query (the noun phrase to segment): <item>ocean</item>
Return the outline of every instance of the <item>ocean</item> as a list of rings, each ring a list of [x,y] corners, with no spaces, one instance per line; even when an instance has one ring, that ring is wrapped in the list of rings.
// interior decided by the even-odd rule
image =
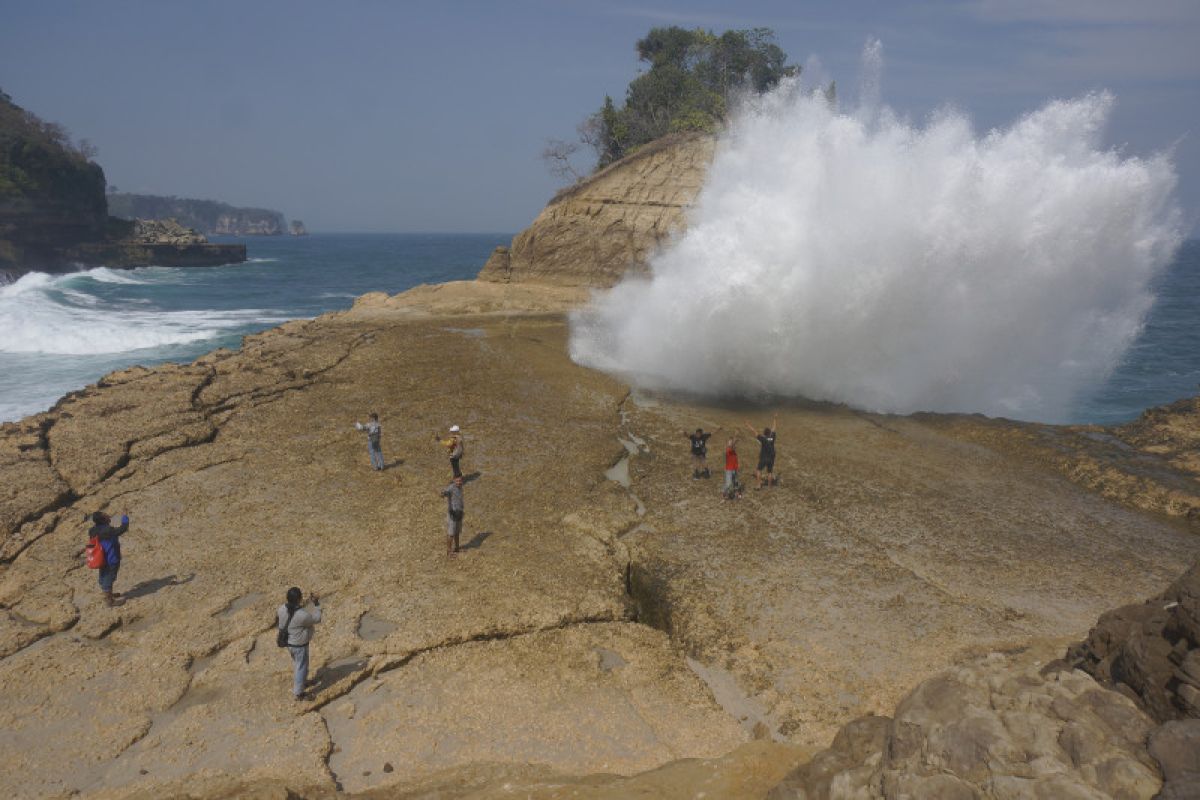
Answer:
[[[420,284],[473,278],[495,246],[509,243],[511,233],[487,234],[316,234],[306,237],[212,238],[247,243],[249,262],[225,267],[181,269],[151,267],[132,270],[95,269],[62,275],[33,273],[0,288],[0,421],[11,421],[49,408],[61,396],[125,366],[189,361],[217,347],[237,348],[242,336],[291,320],[349,308],[356,296],[376,290],[393,294]],[[1157,300],[1138,339],[1098,390],[1078,400],[1069,422],[1110,424],[1131,420],[1146,408],[1200,393],[1200,240],[1187,241],[1156,286]]]
[[[393,294],[420,284],[474,278],[495,246],[509,244],[512,233],[479,234],[315,234],[304,237],[209,237],[213,243],[236,242],[247,244],[247,263],[213,268],[142,268],[130,270],[99,268],[68,274],[31,273],[0,289],[0,421],[9,421],[50,408],[64,393],[81,388],[112,371],[133,365],[191,361],[216,347],[238,348],[242,336],[291,320],[349,308],[357,296],[377,290]]]

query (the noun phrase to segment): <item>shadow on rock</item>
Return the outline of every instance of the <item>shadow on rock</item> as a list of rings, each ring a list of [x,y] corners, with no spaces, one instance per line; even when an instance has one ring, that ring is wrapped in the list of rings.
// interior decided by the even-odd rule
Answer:
[[[150,595],[166,587],[186,584],[194,580],[196,574],[192,573],[183,579],[174,574],[162,578],[158,578],[140,582],[122,595],[127,599],[133,599]]]
[[[347,677],[364,669],[367,665],[367,659],[359,657],[349,657],[335,660],[331,662],[318,673],[310,683],[313,690],[320,691],[332,686]]]
[[[492,535],[492,532],[488,531],[481,531],[474,536],[471,540],[461,546],[459,550],[480,549],[484,541]]]

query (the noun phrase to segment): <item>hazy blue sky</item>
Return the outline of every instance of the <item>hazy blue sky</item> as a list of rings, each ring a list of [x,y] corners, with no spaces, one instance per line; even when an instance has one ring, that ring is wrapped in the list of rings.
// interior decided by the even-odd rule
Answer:
[[[487,2],[121,1],[0,0],[0,85],[17,103],[95,143],[109,181],[124,190],[206,198],[276,208],[320,231],[516,231],[530,222],[558,186],[538,158],[546,137],[573,138],[576,124],[611,94],[618,101],[638,68],[633,43],[652,26],[674,24],[715,29],[771,26],[794,63],[816,56],[846,96],[856,81],[858,55],[868,35],[883,39],[885,62],[883,97],[892,107],[918,120],[945,102],[970,111],[980,129],[1007,123],[1046,100],[1108,87],[1119,99],[1108,141],[1136,155],[1174,147],[1188,223],[1195,225],[1200,207],[1200,8],[1198,0],[977,0],[973,2],[811,2],[752,0],[736,2],[518,0]]]

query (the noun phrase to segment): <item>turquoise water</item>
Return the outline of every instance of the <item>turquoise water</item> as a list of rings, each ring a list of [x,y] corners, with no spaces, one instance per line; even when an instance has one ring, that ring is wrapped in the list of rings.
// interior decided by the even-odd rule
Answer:
[[[370,291],[398,292],[419,284],[473,278],[495,246],[510,242],[511,233],[458,235],[422,234],[320,234],[307,237],[265,237],[240,240],[248,244],[249,263],[208,269],[145,268],[127,271],[102,268],[64,275],[30,274],[0,290],[0,421],[11,420],[49,408],[61,395],[89,384],[109,372],[135,364],[150,365],[167,361],[187,362],[217,347],[238,347],[242,336],[283,322],[350,307],[355,297]],[[1200,393],[1200,240],[1187,242],[1155,288],[1158,298],[1141,335],[1101,388],[1078,402],[1071,421],[1113,423],[1133,419],[1145,408]]]
[[[510,242],[512,234],[317,234],[305,237],[211,238],[215,242],[243,242],[248,246],[248,263],[214,268],[177,269],[153,267],[130,270],[95,269],[63,275],[29,274],[0,290],[0,422],[48,409],[64,393],[81,388],[114,370],[137,364],[189,361],[217,347],[238,347],[242,336],[288,321],[351,307],[354,298],[370,291],[399,292],[419,284],[474,278],[494,247]]]

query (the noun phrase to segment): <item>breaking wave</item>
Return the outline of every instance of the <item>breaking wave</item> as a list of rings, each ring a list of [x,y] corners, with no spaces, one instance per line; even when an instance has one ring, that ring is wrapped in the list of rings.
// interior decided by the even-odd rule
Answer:
[[[281,322],[289,318],[259,309],[184,311],[150,310],[144,307],[146,300],[128,298],[116,303],[103,294],[103,284],[136,285],[150,282],[150,277],[124,273],[102,267],[70,274],[28,273],[12,283],[0,287],[0,353],[41,353],[67,355],[85,355],[117,353],[210,339],[227,331],[253,324]]]
[[[1154,299],[1151,287],[1182,240],[1181,217],[1171,197],[1176,179],[1168,154],[1132,158],[1103,145],[1103,131],[1115,99],[1105,91],[1048,103],[1005,128],[977,134],[965,113],[944,108],[920,126],[903,119],[877,101],[879,46],[867,47],[864,102],[849,112],[793,82],[747,104],[725,131],[684,235],[652,260],[650,278],[628,279],[572,317],[571,354],[577,362],[616,374],[640,387],[742,397],[799,396],[887,412],[960,411],[1055,421],[1068,417],[1073,400],[1102,383],[1134,340]]]

